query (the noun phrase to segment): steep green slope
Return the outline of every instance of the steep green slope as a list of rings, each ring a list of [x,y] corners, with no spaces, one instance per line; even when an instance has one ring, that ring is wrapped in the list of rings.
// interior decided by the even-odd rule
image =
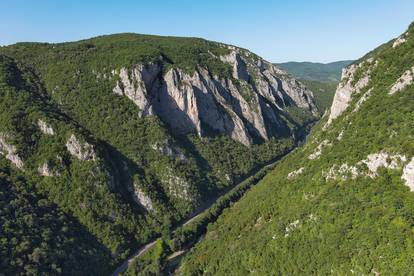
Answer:
[[[300,83],[247,50],[199,39],[120,34],[95,38],[83,41],[57,44],[37,43],[20,43],[0,48],[0,156],[8,161],[1,163],[0,170],[10,165],[29,182],[34,194],[56,205],[56,212],[52,212],[49,219],[61,223],[58,213],[62,212],[75,222],[69,225],[71,233],[82,233],[96,243],[82,245],[85,241],[79,239],[80,247],[94,247],[85,254],[85,262],[106,264],[101,266],[84,266],[84,274],[105,274],[140,246],[161,233],[168,231],[195,210],[260,167],[289,151],[307,131],[308,125],[317,119],[318,113],[310,92]],[[37,274],[71,274],[71,257],[66,261],[59,259],[57,269],[36,264]],[[24,271],[24,261],[16,263],[16,256],[1,265],[8,271]],[[8,231],[1,249],[5,253],[11,241],[19,238],[19,234]],[[180,133],[172,122],[184,127],[195,121],[195,129]],[[20,197],[14,177],[7,181],[8,189]],[[62,256],[72,255],[71,247],[63,247]],[[60,235],[54,227],[51,235]],[[147,100],[152,106],[141,106]],[[223,126],[215,130],[214,125]]]
[[[243,275],[254,273],[259,275],[362,274],[402,275],[411,273],[414,261],[414,105],[414,87],[412,83],[414,67],[414,24],[398,39],[383,45],[349,67],[338,88],[330,113],[324,117],[313,131],[305,145],[298,149],[282,162],[260,183],[256,186],[239,202],[227,210],[209,230],[205,237],[186,257],[180,270],[183,275]]]
[[[112,175],[116,175],[114,167],[106,157],[111,154],[110,149],[103,142],[95,140],[89,133],[69,117],[56,108],[51,99],[47,97],[38,79],[28,70],[18,65],[11,59],[0,55],[0,93],[2,101],[0,103],[1,114],[0,119],[0,152],[17,168],[36,184],[33,189],[48,196],[49,200],[58,204],[61,209],[77,218],[84,225],[75,227],[70,231],[77,231],[76,227],[86,227],[87,231],[104,245],[107,249],[99,253],[113,252],[113,258],[124,258],[128,253],[128,248],[137,244],[137,240],[142,239],[144,232],[151,233],[152,222],[145,222],[139,212],[133,212],[135,205],[123,195],[124,187],[117,185]],[[70,151],[68,144],[72,140],[72,146]]]
[[[0,231],[0,271],[5,275],[34,275],[47,274],[54,275],[58,274],[75,275],[80,275],[87,271],[94,274],[102,274],[108,271],[112,262],[110,255],[103,245],[74,218],[63,211],[37,192],[34,183],[9,167],[5,160],[0,157],[0,223],[2,227]]]
[[[323,83],[340,82],[342,69],[354,62],[350,60],[346,60],[344,61],[340,61],[329,63],[323,64],[325,63],[303,62],[295,62],[277,63],[276,65],[285,70],[297,78],[310,81],[325,82]]]

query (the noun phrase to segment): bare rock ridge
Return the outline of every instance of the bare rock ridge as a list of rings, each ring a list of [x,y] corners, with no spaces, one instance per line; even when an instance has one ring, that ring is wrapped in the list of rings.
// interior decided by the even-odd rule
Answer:
[[[414,70],[414,65],[412,68],[404,72],[402,76],[393,84],[390,90],[389,94],[393,94],[399,91],[412,84],[413,80]]]
[[[0,133],[0,154],[5,156],[5,158],[9,160],[11,162],[18,168],[23,168],[24,164],[23,160],[20,157],[17,153],[17,150],[15,146],[7,142],[10,138],[10,136],[2,133]]]
[[[392,47],[395,48],[406,42],[406,39],[407,33],[405,33],[403,34],[396,39],[393,43]]]
[[[93,146],[86,142],[83,143],[80,141],[78,139],[73,133],[70,138],[68,140],[66,144],[66,147],[70,154],[76,157],[81,161],[96,160],[96,154],[94,150]]]
[[[178,68],[172,68],[163,73],[163,65],[161,61],[157,63],[139,64],[132,68],[123,68],[112,70],[112,75],[118,79],[113,90],[115,94],[128,97],[139,109],[139,116],[157,115],[175,131],[180,134],[195,132],[201,137],[211,131],[228,135],[233,139],[247,145],[251,145],[255,137],[266,140],[277,135],[277,129],[283,127],[281,116],[287,107],[297,107],[305,110],[317,117],[318,111],[314,102],[312,92],[303,85],[282,70],[245,50],[230,46],[222,46],[230,48],[230,53],[218,58],[233,68],[232,77],[224,78],[214,75],[205,68],[199,67],[192,75]]]
[[[43,134],[50,135],[54,135],[55,133],[52,127],[48,125],[47,124],[46,122],[40,119],[39,119],[37,123],[40,130]]]
[[[348,107],[354,94],[358,94],[361,90],[367,86],[370,80],[371,68],[375,67],[377,63],[373,59],[369,59],[358,64],[353,64],[346,68],[342,72],[341,81],[338,86],[336,91],[330,111],[329,117],[327,122],[325,128],[331,124],[333,120],[340,116]],[[355,78],[359,70],[363,70],[363,76],[358,79]],[[367,69],[363,67],[369,67]],[[369,94],[365,96],[369,97]]]

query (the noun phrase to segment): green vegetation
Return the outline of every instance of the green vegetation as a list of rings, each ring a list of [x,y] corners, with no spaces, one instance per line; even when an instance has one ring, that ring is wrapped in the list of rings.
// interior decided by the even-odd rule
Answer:
[[[169,251],[168,245],[165,243],[163,239],[158,239],[153,247],[138,258],[137,258],[129,265],[127,270],[122,275],[128,276],[143,275],[162,275],[162,270],[165,260]]]
[[[252,186],[256,184],[270,171],[271,167],[266,167],[249,177],[238,185],[222,196],[207,209],[187,223],[177,228],[174,232],[170,233],[164,234],[162,238],[157,240],[157,244],[142,255],[138,257],[128,266],[125,275],[160,275],[168,269],[166,266],[168,253],[185,251],[192,247],[206,232],[209,224],[217,220],[224,210],[239,200]]]
[[[47,196],[50,201],[57,203],[62,210],[75,217],[101,243],[106,247],[105,251],[114,252],[113,257],[122,259],[129,254],[129,247],[138,244],[137,239],[150,234],[149,226],[141,222],[139,213],[132,213],[133,207],[128,201],[123,201],[121,191],[113,192],[107,183],[110,183],[111,166],[102,158],[109,153],[105,147],[97,148],[99,159],[95,162],[90,161],[84,162],[71,157],[65,147],[66,141],[71,134],[75,133],[80,140],[87,140],[97,145],[101,144],[89,136],[88,132],[71,119],[63,114],[53,105],[42,89],[41,84],[30,71],[21,68],[9,58],[0,55],[0,72],[4,72],[0,78],[1,113],[0,120],[0,133],[7,134],[8,142],[16,146],[17,153],[24,161],[24,170],[26,175],[34,180],[35,185],[33,189]],[[43,135],[36,125],[39,119],[47,121],[56,130],[56,135]],[[39,177],[38,169],[45,163],[49,163],[52,171],[59,173],[60,177]]]
[[[308,87],[313,93],[315,101],[319,109],[322,111],[329,109],[332,103],[335,93],[338,82],[323,82],[307,80],[299,80]]]
[[[200,65],[221,78],[232,78],[231,67],[217,57],[228,53],[228,49],[221,44],[195,38],[179,38],[124,34],[94,38],[77,42],[56,44],[38,43],[20,43],[0,48],[0,134],[5,137],[6,142],[17,149],[15,153],[25,163],[20,171],[30,184],[30,191],[54,206],[56,211],[50,213],[50,221],[70,228],[68,239],[79,244],[78,248],[85,248],[86,252],[72,253],[73,247],[50,243],[50,249],[35,242],[27,248],[30,252],[23,251],[0,263],[5,271],[47,275],[75,273],[80,266],[73,265],[70,255],[83,257],[90,265],[83,265],[83,274],[108,274],[115,265],[123,260],[141,245],[169,231],[198,207],[294,147],[296,141],[291,134],[301,136],[312,117],[297,110],[283,112],[283,120],[288,121],[290,128],[275,138],[247,147],[223,135],[213,135],[201,138],[193,134],[177,136],[156,116],[139,117],[137,107],[127,98],[114,95],[112,90],[117,80],[110,71],[124,67],[130,68],[140,63],[153,62],[162,63],[164,71],[171,67],[184,69],[187,73],[193,73]],[[35,248],[40,248],[42,255],[46,256],[50,250],[60,250],[55,259],[49,258],[56,266],[51,270],[50,266],[35,264],[26,271],[24,267],[28,255]],[[89,144],[96,157],[92,160],[81,160],[68,150],[66,144],[73,134],[81,145]],[[19,238],[19,232],[9,231],[5,233],[0,231],[2,242],[0,249],[1,253],[8,252],[8,242]],[[156,146],[168,146],[182,153],[185,158],[177,158],[160,152]],[[134,195],[140,192],[151,199],[151,208],[142,206],[134,201]],[[43,133],[38,125],[40,119],[53,129],[54,134]],[[7,189],[19,192],[15,178],[9,178]],[[41,176],[38,170],[46,165],[49,176]],[[89,243],[76,235],[88,236]],[[53,228],[51,234],[60,235],[57,229]],[[246,89],[246,99],[250,99],[250,91]],[[5,169],[6,162],[2,162],[0,169]],[[178,183],[184,183],[185,187],[176,187]],[[148,268],[149,274],[154,272],[153,268]],[[38,216],[44,216],[41,208]]]
[[[36,192],[35,187],[35,182],[29,180],[23,175],[10,168],[6,161],[0,157],[0,270],[4,275],[36,275],[43,274],[54,275],[58,274],[73,275],[79,275],[87,271],[97,275],[106,273],[113,263],[108,252],[103,245],[74,218],[63,211],[57,206]]]
[[[294,76],[299,79],[319,82],[326,83],[336,83],[340,81],[341,77],[341,70],[349,65],[354,61],[348,60],[344,61],[339,61],[325,64],[321,63],[305,62],[290,62],[275,64],[285,70]]]
[[[391,48],[392,42],[387,43],[364,58],[372,57],[379,62],[371,68],[371,79],[367,87],[354,96],[349,107],[326,131],[321,130],[328,118],[323,119],[313,130],[306,144],[296,150],[281,162],[259,184],[254,187],[236,204],[225,210],[216,222],[209,226],[204,239],[193,248],[183,261],[180,270],[182,275],[244,275],[252,273],[260,275],[320,275],[333,274],[337,275],[358,274],[404,275],[412,273],[414,258],[414,195],[401,179],[402,167],[394,169],[379,168],[377,176],[373,178],[367,175],[368,168],[361,164],[363,170],[353,179],[349,173],[344,177],[330,179],[325,176],[334,165],[356,166],[370,154],[382,152],[405,155],[408,161],[414,156],[414,121],[414,85],[409,86],[393,95],[388,94],[391,86],[403,73],[414,65],[414,25],[412,25],[405,43],[396,48]],[[307,158],[324,139],[332,144],[322,149],[322,155],[316,161]],[[372,94],[357,112],[353,112],[356,102],[372,87]],[[303,173],[288,179],[287,174],[303,167]],[[336,139],[343,132],[342,139]]]

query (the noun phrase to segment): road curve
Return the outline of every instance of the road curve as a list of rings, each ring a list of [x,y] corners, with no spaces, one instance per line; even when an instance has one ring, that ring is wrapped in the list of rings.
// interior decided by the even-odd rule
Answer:
[[[198,217],[206,210],[212,206],[217,200],[236,189],[245,181],[248,177],[245,177],[244,179],[230,189],[223,193],[219,195],[213,201],[209,202],[200,208],[192,214],[184,221],[175,227],[175,229],[190,223]],[[136,258],[140,256],[146,252],[156,244],[157,238],[149,243],[141,247],[131,256],[120,265],[116,269],[110,276],[117,276],[121,273],[126,270],[129,264]],[[287,153],[280,158],[273,162],[264,166],[253,173],[249,177],[255,175],[256,174],[263,169],[272,167],[273,166],[280,161],[283,157],[287,155]]]
[[[156,240],[153,241],[145,245],[140,248],[131,256],[126,260],[119,266],[116,269],[111,275],[112,276],[116,276],[118,275],[127,269],[128,265],[136,258],[140,256],[150,249],[150,248],[154,246],[156,242]]]

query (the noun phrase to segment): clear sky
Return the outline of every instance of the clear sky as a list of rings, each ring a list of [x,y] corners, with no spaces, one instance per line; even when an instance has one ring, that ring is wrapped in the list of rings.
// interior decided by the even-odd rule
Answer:
[[[273,62],[296,61],[310,61],[327,62],[346,59],[356,59],[380,44],[387,41],[403,32],[414,18],[414,0],[273,0],[134,0],[111,0],[0,0],[0,46],[22,41],[58,42],[76,40],[104,34],[124,32],[179,36],[194,36],[227,43],[246,48]]]

